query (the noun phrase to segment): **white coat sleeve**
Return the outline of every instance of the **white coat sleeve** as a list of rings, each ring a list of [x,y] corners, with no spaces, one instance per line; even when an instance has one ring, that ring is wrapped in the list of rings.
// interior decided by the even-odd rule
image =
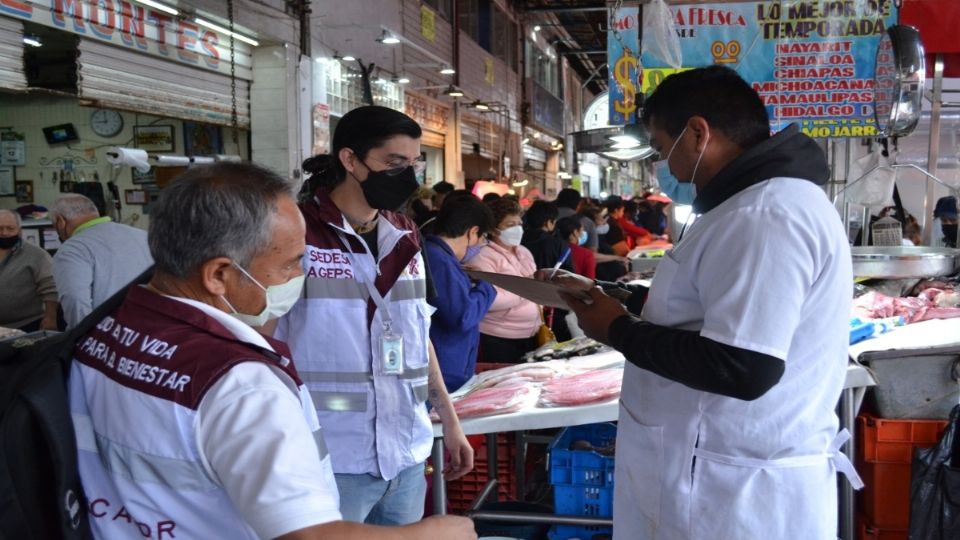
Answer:
[[[274,538],[305,527],[340,520],[339,499],[328,456],[321,458],[299,399],[266,364],[258,362],[247,362],[234,367],[209,390],[199,406],[195,428],[202,461],[207,469],[222,485],[240,513],[261,538]]]
[[[807,228],[783,212],[773,209],[744,208],[731,214],[729,219],[715,225],[717,229],[697,264],[696,283],[704,311],[702,336],[724,344],[769,355],[785,361],[800,322],[803,305],[819,272],[816,240]]]

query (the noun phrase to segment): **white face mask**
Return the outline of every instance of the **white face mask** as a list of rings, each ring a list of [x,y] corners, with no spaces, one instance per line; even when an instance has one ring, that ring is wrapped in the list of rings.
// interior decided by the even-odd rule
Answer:
[[[283,284],[265,287],[261,284],[249,273],[239,265],[234,262],[234,266],[238,269],[266,293],[266,306],[258,315],[252,315],[238,312],[222,295],[221,298],[232,311],[231,315],[241,321],[251,326],[256,327],[264,325],[267,321],[279,318],[286,314],[300,298],[302,292],[305,275],[300,275]]]
[[[609,231],[609,227],[610,229],[609,223],[604,223],[604,224],[596,226],[596,234],[599,235],[606,235]]]
[[[519,246],[521,242],[523,234],[523,228],[519,225],[500,230],[499,240],[506,245],[513,247]]]

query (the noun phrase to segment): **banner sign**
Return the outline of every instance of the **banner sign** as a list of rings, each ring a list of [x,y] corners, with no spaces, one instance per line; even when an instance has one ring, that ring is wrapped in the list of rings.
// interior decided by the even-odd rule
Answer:
[[[178,17],[128,0],[0,0],[0,15],[16,18],[138,51],[195,67],[230,74],[230,37],[182,17]],[[252,60],[250,46],[238,40],[234,40],[236,77],[252,80]]]
[[[767,108],[772,130],[777,132],[792,123],[798,123],[804,133],[812,137],[869,137],[878,135],[873,109],[876,59],[880,37],[898,20],[894,0],[783,0],[778,1],[670,6],[681,42],[684,69],[718,64],[732,67],[759,93]],[[667,76],[679,70],[659,67],[667,64],[650,52],[642,55],[643,72],[642,89],[647,95]]]
[[[607,39],[609,104],[609,125],[621,125],[635,122],[635,97],[640,88],[641,70],[639,63],[639,27],[638,6],[618,8],[609,26]]]

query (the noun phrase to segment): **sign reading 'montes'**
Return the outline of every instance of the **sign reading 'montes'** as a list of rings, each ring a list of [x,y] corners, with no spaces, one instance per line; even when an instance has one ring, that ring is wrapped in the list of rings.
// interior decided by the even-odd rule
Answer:
[[[172,60],[196,67],[230,74],[230,37],[183,18],[126,0],[0,0],[0,15],[13,17]],[[234,48],[239,77],[249,79],[251,63],[250,46],[235,39]]]

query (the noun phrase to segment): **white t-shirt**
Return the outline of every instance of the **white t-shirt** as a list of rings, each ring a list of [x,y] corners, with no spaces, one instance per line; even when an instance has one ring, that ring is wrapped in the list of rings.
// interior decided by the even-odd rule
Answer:
[[[339,497],[328,454],[321,461],[310,424],[317,425],[313,403],[301,403],[302,399],[310,400],[308,392],[298,392],[292,380],[281,370],[260,362],[246,362],[233,367],[210,388],[198,407],[194,429],[204,467],[213,477],[218,479],[240,513],[261,538],[274,538],[303,528],[342,519],[339,509]],[[181,298],[170,297],[197,308],[218,321],[242,340],[272,349],[259,333],[225,313],[205,304]],[[308,422],[305,413],[313,416],[313,422]]]

